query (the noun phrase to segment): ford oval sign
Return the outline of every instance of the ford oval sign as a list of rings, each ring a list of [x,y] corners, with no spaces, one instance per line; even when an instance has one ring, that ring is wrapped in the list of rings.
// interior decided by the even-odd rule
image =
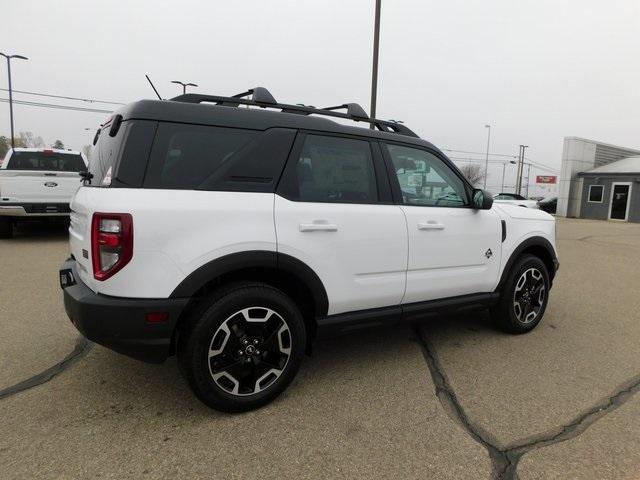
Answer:
[[[55,187],[59,185],[55,182],[47,182],[43,184],[45,185],[43,186],[50,187]]]

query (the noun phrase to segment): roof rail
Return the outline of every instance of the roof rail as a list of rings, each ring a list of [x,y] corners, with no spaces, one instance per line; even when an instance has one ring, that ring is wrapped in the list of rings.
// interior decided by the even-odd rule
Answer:
[[[273,96],[266,88],[256,87],[230,97],[189,93],[172,98],[171,101],[190,103],[213,103],[224,106],[237,107],[241,105],[257,106],[263,108],[274,108],[279,109],[283,112],[307,115],[313,114],[348,119],[358,122],[365,122],[383,132],[390,132],[415,137],[419,136],[405,126],[395,121],[387,121],[370,118],[362,107],[356,103],[349,103],[332,107],[318,108],[311,106],[283,104],[278,103]],[[345,109],[346,113],[335,111]]]

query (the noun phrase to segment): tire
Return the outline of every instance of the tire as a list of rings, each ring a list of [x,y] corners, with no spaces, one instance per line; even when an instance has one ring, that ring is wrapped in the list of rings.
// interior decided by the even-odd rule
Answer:
[[[517,334],[526,333],[534,329],[543,318],[548,301],[550,283],[548,269],[541,259],[532,255],[524,255],[519,257],[512,268],[502,289],[499,303],[491,309],[492,316],[500,328],[508,333]]]
[[[217,292],[202,302],[192,313],[180,331],[178,342],[178,362],[182,372],[196,396],[209,407],[226,412],[242,412],[258,408],[270,402],[286,389],[296,375],[304,355],[306,344],[306,333],[304,320],[296,304],[282,292],[268,285],[259,283],[240,283]]]
[[[0,218],[0,239],[8,239],[13,237],[13,221],[9,218]]]

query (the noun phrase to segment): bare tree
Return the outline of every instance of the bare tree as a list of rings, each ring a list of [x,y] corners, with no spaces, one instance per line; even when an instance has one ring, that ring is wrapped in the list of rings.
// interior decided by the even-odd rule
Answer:
[[[481,184],[484,180],[485,174],[481,165],[477,164],[470,163],[466,163],[460,167],[462,173],[473,186],[477,186]]]
[[[43,137],[38,136],[36,137],[32,132],[28,131],[26,132],[20,132],[17,139],[14,140],[17,147],[20,143],[20,147],[21,146],[29,148],[38,148],[45,147],[45,143],[42,138]]]

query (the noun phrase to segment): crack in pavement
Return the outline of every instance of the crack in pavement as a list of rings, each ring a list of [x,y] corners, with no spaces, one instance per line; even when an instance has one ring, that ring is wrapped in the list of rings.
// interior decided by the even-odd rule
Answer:
[[[89,352],[93,345],[93,343],[89,341],[82,335],[77,341],[74,348],[63,360],[43,371],[25,380],[1,390],[0,391],[0,400],[42,384],[46,383],[67,369]]]
[[[416,326],[415,331],[434,383],[437,396],[445,410],[453,420],[460,424],[475,441],[479,443],[488,451],[492,464],[492,478],[498,480],[517,480],[517,469],[520,459],[527,453],[539,448],[569,440],[583,433],[590,426],[598,420],[622,405],[636,393],[640,391],[640,375],[634,377],[623,384],[611,395],[601,400],[566,424],[542,433],[531,436],[511,444],[504,448],[500,447],[498,442],[492,435],[470,420],[458,399],[435,352],[435,350],[420,328]]]

